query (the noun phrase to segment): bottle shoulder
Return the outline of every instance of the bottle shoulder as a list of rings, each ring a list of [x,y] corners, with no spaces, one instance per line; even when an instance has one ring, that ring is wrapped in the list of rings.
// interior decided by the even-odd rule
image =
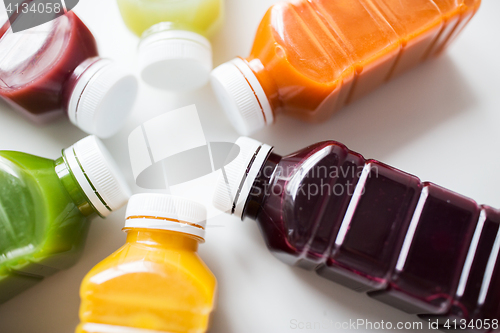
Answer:
[[[49,184],[57,187],[58,179],[54,169],[54,161],[52,160],[20,152],[12,151],[0,151],[0,181],[3,200],[10,200],[17,207],[23,203],[33,207],[38,206],[40,202],[45,200],[44,196],[45,188]],[[22,209],[19,209],[16,214],[21,213]]]
[[[0,226],[9,232],[0,234],[0,253],[3,258],[8,258],[0,263],[3,266],[15,265],[19,259],[26,265],[31,261],[42,262],[57,254],[68,253],[77,250],[80,239],[84,237],[86,233],[82,231],[86,219],[74,204],[60,182],[54,168],[54,161],[52,160],[24,153],[11,151],[0,151]],[[51,263],[50,267],[58,267],[58,263]],[[61,231],[65,236],[61,238]]]
[[[10,29],[5,32],[0,42],[0,60],[1,58],[0,67],[6,74],[2,79],[2,84],[0,84],[0,89],[10,90],[19,89],[44,75],[60,58],[67,44],[71,29],[72,22],[71,17],[62,16],[56,19],[39,26],[31,28],[29,31],[22,31],[14,33]],[[33,59],[37,59],[36,65],[33,65]],[[14,47],[21,43],[23,47]]]
[[[159,293],[172,291],[172,285],[181,288],[186,288],[199,291],[215,289],[216,283],[215,277],[196,252],[148,246],[141,244],[127,243],[120,248],[93,268],[87,275],[82,283],[82,290],[91,290],[105,285],[118,292],[121,287],[135,281],[140,282],[147,289],[149,284],[161,285],[154,289]]]
[[[25,186],[30,188],[33,196],[43,201],[49,206],[59,201],[61,205],[66,205],[72,201],[68,194],[65,190],[59,179],[55,170],[55,160],[15,151],[0,151],[0,170],[5,177],[22,179]]]
[[[363,170],[365,159],[360,155],[351,151],[343,145],[334,141],[324,141],[305,148],[282,158],[277,165],[267,187],[265,198],[256,217],[268,246],[282,260],[294,264],[298,257],[308,246],[324,213],[327,208],[331,210],[327,215],[333,219],[341,207],[337,207],[344,199],[353,193],[359,173]],[[291,255],[288,259],[281,255]],[[329,202],[337,202],[333,206]]]
[[[194,251],[180,251],[127,243],[92,269],[83,280],[80,290],[81,303],[80,316],[82,323],[105,323],[113,325],[152,329],[158,331],[170,332],[186,326],[182,331],[193,331],[205,332],[209,315],[214,310],[217,288],[215,278]]]
[[[16,151],[2,150],[4,151],[0,151],[0,159],[7,160],[15,164],[19,168],[28,170],[30,169],[51,168],[54,162],[54,160],[22,152]]]
[[[0,40],[0,68],[2,72],[2,79],[0,83],[0,95],[16,109],[33,120],[39,122],[47,122],[62,114],[64,110],[64,97],[67,80],[76,67],[87,58],[98,56],[96,41],[90,31],[73,12],[69,12],[51,21],[28,30],[13,33],[11,29],[0,29],[0,34],[4,34]]]

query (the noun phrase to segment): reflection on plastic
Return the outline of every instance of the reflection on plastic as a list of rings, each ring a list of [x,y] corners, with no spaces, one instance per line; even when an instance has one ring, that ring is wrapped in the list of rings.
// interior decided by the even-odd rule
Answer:
[[[73,9],[78,4],[79,0],[4,0],[4,4],[9,17],[12,30],[15,33],[29,29],[49,22],[63,15]]]
[[[66,114],[67,105],[71,97],[72,89],[76,84],[77,80],[84,68],[79,66],[87,60],[98,56],[96,41],[88,29],[75,14],[71,13],[56,20],[17,35],[8,28],[8,22],[0,30],[0,88],[0,96],[11,105],[30,119],[37,122],[46,122],[56,117]]]
[[[94,267],[84,278],[80,291],[81,300],[80,315],[81,322],[75,333],[112,332],[129,333],[152,332],[206,332],[210,315],[214,307],[217,285],[215,277],[197,254],[197,240],[186,236],[181,233],[136,228],[127,229],[127,243]]]
[[[500,320],[500,254],[500,211],[477,203],[470,199],[429,182],[421,182],[419,178],[374,160],[368,160],[339,143],[327,140],[286,156],[282,156],[272,153],[263,161],[243,165],[236,182],[254,169],[260,170],[245,201],[243,216],[255,220],[259,225],[266,243],[272,253],[283,262],[317,272],[320,275],[406,312],[439,322],[440,328],[454,319],[467,321]]]
[[[0,156],[0,230],[0,298],[0,304],[6,301],[39,282],[43,279],[71,266],[79,258],[90,225],[59,180],[54,168],[54,161],[47,159],[17,152],[1,151]]]

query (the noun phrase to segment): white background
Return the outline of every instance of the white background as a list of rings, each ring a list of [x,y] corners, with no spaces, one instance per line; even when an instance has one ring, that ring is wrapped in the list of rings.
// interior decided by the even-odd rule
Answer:
[[[255,138],[275,146],[278,153],[287,154],[321,140],[334,139],[369,158],[374,158],[471,197],[482,203],[500,207],[500,55],[500,1],[485,0],[478,14],[453,46],[443,55],[396,79],[360,101],[346,108],[322,125],[310,125],[282,117],[277,119],[277,124],[257,134]],[[219,300],[211,332],[228,333],[327,332],[333,329],[306,330],[292,329],[291,322],[344,322],[361,318],[376,322],[415,321],[414,317],[344,288],[305,271],[282,264],[267,251],[255,223],[250,221],[241,222],[226,215],[211,219],[210,224],[225,226],[208,229],[207,242],[200,247],[200,254],[219,280]],[[124,212],[123,208],[106,220],[97,219],[93,222],[82,259],[76,266],[53,276],[8,302],[0,306],[0,333],[30,333],[34,332],[67,333],[73,331],[78,322],[79,284],[88,270],[124,243],[125,235],[122,231]],[[134,186],[127,149],[127,135],[141,123],[165,112],[194,103],[197,105],[208,141],[235,140],[238,136],[226,120],[209,87],[187,94],[175,95],[155,90],[141,84],[139,99],[126,126],[119,134],[105,142],[121,166],[130,184]],[[0,101],[0,149],[21,151],[57,159],[61,150],[86,135],[65,120],[41,128],[31,123]],[[137,38],[128,31],[121,20],[116,3],[111,0],[81,0],[75,10],[93,32],[98,41],[102,55],[124,62],[129,67],[135,63]],[[256,28],[267,8],[277,1],[269,0],[231,0],[226,2],[227,14],[224,28],[213,40],[216,65],[240,55],[245,56],[249,53]]]

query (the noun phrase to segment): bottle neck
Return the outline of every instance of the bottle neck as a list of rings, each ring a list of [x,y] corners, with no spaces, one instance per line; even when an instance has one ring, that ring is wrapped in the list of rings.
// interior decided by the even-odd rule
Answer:
[[[96,208],[93,206],[80,185],[74,176],[68,164],[63,156],[55,160],[55,171],[64,187],[73,201],[80,211],[84,216],[89,216],[95,214],[100,215]]]
[[[77,107],[77,103],[86,85],[87,85],[91,78],[99,68],[101,64],[102,64],[108,61],[99,57],[93,57],[87,59],[77,66],[71,74],[65,84],[64,92],[63,96],[64,100],[64,104],[65,110],[69,117],[74,117],[74,114]]]
[[[260,84],[267,98],[270,105],[272,111],[274,115],[278,114],[282,108],[282,102],[280,98],[278,86],[277,85],[271,74],[265,67],[261,60],[257,58],[246,58],[248,59],[243,59],[248,66],[252,71]]]
[[[238,170],[237,172],[241,178],[233,177],[229,174],[228,178],[232,178],[227,189],[233,194],[231,198],[233,203],[231,213],[232,214],[239,218],[243,218],[243,212],[254,183],[267,160],[273,148],[273,147],[263,144],[261,146],[252,148],[242,155],[247,155],[246,157],[251,159],[247,161],[240,161],[241,165],[238,166]],[[241,170],[241,168],[244,164],[247,167]],[[249,151],[253,154],[248,155]]]
[[[174,231],[154,229],[136,228],[126,228],[124,229],[127,233],[126,243],[137,243],[149,246],[189,251],[196,252],[198,248],[198,240],[196,237]]]
[[[278,165],[282,158],[283,157],[279,155],[271,152],[265,162],[261,167],[256,178],[251,187],[251,189],[243,209],[242,219],[247,217],[255,221],[267,197],[272,192],[271,183]]]

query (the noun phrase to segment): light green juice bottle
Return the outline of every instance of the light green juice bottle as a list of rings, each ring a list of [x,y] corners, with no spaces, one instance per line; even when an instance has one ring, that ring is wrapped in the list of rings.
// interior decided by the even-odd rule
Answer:
[[[130,192],[111,156],[101,142],[94,136],[88,136],[64,151],[59,159],[53,160],[13,151],[0,151],[0,304],[47,277],[74,264],[81,253],[90,224],[89,218],[97,215],[104,217],[123,206],[127,202]]]
[[[170,90],[191,90],[204,85],[208,82],[212,66],[212,52],[211,43],[207,38],[214,34],[222,22],[224,10],[223,0],[117,0],[124,22],[132,32],[142,37],[139,46],[139,64],[141,76],[146,83],[159,88]]]

